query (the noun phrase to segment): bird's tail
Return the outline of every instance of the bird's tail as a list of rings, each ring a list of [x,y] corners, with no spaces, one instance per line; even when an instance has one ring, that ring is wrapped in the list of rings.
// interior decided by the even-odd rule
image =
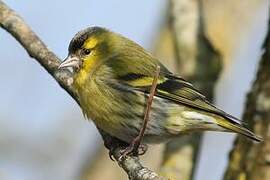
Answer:
[[[217,119],[216,120],[218,125],[225,129],[233,132],[238,133],[247,137],[253,140],[258,142],[262,141],[262,138],[256,135],[248,129],[243,126],[240,122],[233,120],[230,118],[227,119],[223,118],[219,118]]]

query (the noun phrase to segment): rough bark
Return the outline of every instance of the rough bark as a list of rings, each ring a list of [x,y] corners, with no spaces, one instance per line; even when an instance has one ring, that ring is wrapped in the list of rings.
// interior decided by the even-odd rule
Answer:
[[[211,100],[213,97],[214,86],[221,69],[221,57],[217,51],[212,47],[204,32],[202,11],[203,9],[201,1],[193,0],[170,0],[170,7],[171,14],[170,21],[170,26],[174,37],[175,53],[178,73],[194,84],[197,88]],[[201,134],[192,134],[194,135],[185,136],[168,143],[165,148],[164,159],[161,170],[161,174],[166,178],[187,180],[192,178],[195,167],[195,163],[197,156],[201,140]]]
[[[270,27],[268,23],[268,32],[263,48],[265,50],[258,68],[257,76],[247,97],[246,105],[242,120],[243,119],[248,122],[249,128],[257,134],[262,136],[264,140],[262,143],[254,143],[246,139],[239,136],[236,138],[233,149],[230,153],[229,162],[227,169],[224,176],[224,180],[269,180],[270,178]]]
[[[78,104],[76,94],[73,89],[71,85],[73,81],[71,72],[67,70],[63,70],[59,71],[58,67],[61,61],[54,53],[47,48],[47,47],[40,39],[31,29],[18,14],[11,9],[5,4],[0,0],[0,26],[12,35],[24,48],[28,52],[29,56],[39,62],[55,80],[59,83],[61,87],[69,93]],[[118,165],[123,168],[128,175],[130,179],[146,180],[150,180],[154,179],[157,180],[164,178],[160,177],[154,172],[145,167],[143,167],[139,160],[139,158],[134,156],[128,156],[119,161],[120,153],[120,149],[116,148],[113,153],[114,158],[118,160]],[[105,141],[108,138],[112,138],[107,134],[103,132],[102,135]],[[118,143],[118,139],[114,139],[114,143]]]

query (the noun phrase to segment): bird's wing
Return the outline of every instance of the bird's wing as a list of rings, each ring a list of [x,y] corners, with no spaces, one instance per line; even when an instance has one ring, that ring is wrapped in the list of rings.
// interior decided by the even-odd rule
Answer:
[[[110,57],[108,61],[105,63],[113,75],[109,81],[113,81],[122,85],[117,88],[122,87],[131,89],[149,94],[151,89],[157,66],[158,64],[160,67],[160,75],[157,82],[157,86],[155,96],[170,100],[176,103],[184,105],[206,112],[212,113],[218,115],[223,118],[217,118],[217,124],[224,128],[247,136],[255,140],[260,141],[258,137],[250,131],[242,126],[240,120],[225,112],[217,108],[208,101],[205,96],[193,87],[193,85],[186,81],[182,78],[174,75],[168,70],[156,59],[146,52],[142,48],[135,44],[130,43],[129,45],[122,46],[122,51],[118,50],[116,54]]]
[[[170,100],[180,104],[184,105],[204,111],[216,114],[228,119],[239,121],[238,119],[230,115],[219,109],[210,103],[205,96],[200,93],[193,85],[182,78],[174,75],[167,70],[162,67],[161,70],[157,85],[156,90],[155,96]],[[130,73],[123,76],[117,78],[122,83],[131,87],[135,90],[140,91],[146,93],[150,93],[150,91],[154,77],[151,77],[147,75]]]
[[[261,141],[261,138],[257,136],[241,124],[240,120],[233,116],[219,109],[213,105],[207,100],[205,96],[200,93],[199,91],[194,88],[192,84],[186,81],[182,78],[166,72],[161,71],[156,89],[155,96],[170,100],[180,104],[184,105],[203,111],[211,113],[218,115],[223,118],[217,119],[217,124],[222,127],[231,131],[239,133],[248,137],[256,141]],[[149,93],[152,86],[153,77],[148,76],[140,74],[128,74],[119,79],[121,82],[135,90],[150,94]]]
[[[140,47],[135,53],[131,53],[136,50],[134,50],[134,46],[132,46],[132,50],[128,51],[129,53],[126,53],[127,51],[123,51],[121,55],[117,54],[111,57],[111,60],[106,62],[106,65],[110,67],[114,72],[115,77],[117,81],[124,85],[126,85],[138,91],[149,93],[151,88],[157,66],[160,66],[160,75],[158,80],[157,85],[155,96],[161,97],[175,102],[176,103],[183,104],[206,112],[210,112],[221,116],[227,119],[234,121],[239,121],[238,119],[232,116],[217,108],[208,101],[205,96],[200,93],[193,85],[182,78],[173,74],[164,66],[156,59],[147,53]],[[130,46],[126,46],[125,49],[129,47]]]

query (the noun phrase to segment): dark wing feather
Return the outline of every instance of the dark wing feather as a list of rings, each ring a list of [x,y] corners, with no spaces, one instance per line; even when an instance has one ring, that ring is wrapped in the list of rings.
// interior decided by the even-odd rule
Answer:
[[[131,45],[125,45],[123,50],[119,53],[110,59],[112,60],[106,61],[106,65],[111,68],[114,72],[113,72],[115,80],[134,89],[135,90],[144,92],[149,93],[151,88],[157,65],[160,66],[160,74],[157,87],[156,96],[162,97],[162,98],[174,101],[176,103],[183,104],[204,111],[213,113],[221,116],[233,122],[238,120],[238,119],[220,110],[213,105],[207,101],[206,97],[193,87],[193,85],[182,78],[174,75],[164,66],[156,59],[146,52],[140,47],[131,42],[130,41]]]
[[[229,120],[233,123],[239,124],[240,120],[233,116],[224,112],[216,107],[208,101],[206,97],[199,92],[193,85],[182,78],[178,76],[176,76],[171,73],[167,71],[166,72],[162,71],[160,74],[155,96],[170,100],[180,104],[184,105],[200,110],[207,112],[213,113],[221,116]],[[134,88],[136,90],[144,92],[149,93],[152,83],[153,78],[140,74],[127,74],[124,76],[118,78],[123,83]],[[135,83],[139,81],[142,83]]]
[[[136,91],[140,91],[149,94],[151,88],[155,73],[157,65],[161,66],[160,67],[160,75],[158,81],[156,92],[155,96],[156,96],[173,101],[176,103],[184,105],[203,111],[212,113],[218,115],[222,117],[228,121],[221,121],[220,126],[245,135],[255,140],[259,140],[254,134],[245,128],[241,126],[241,125],[238,119],[224,112],[208,102],[206,98],[188,82],[181,78],[176,76],[171,73],[156,59],[146,52],[143,48],[129,40],[125,38],[124,42],[126,43],[121,43],[110,50],[115,49],[114,56],[108,58],[105,64],[109,67],[112,72],[112,76],[110,80],[113,80],[116,84],[120,83],[122,87]]]

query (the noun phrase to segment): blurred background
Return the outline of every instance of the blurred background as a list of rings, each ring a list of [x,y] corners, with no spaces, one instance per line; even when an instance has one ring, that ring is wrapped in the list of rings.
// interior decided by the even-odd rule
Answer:
[[[126,176],[116,163],[109,159],[102,140],[93,123],[84,119],[79,107],[69,95],[63,90],[59,86],[38,63],[30,58],[20,44],[4,30],[0,29],[0,52],[1,56],[0,77],[1,100],[0,107],[0,179],[15,180],[25,179],[29,180],[44,179],[72,180],[79,179],[126,179]],[[181,75],[181,69],[177,69],[174,63],[174,58],[172,37],[166,32],[169,2],[165,0],[139,0],[135,1],[117,0],[112,1],[102,0],[56,1],[49,0],[45,1],[27,0],[29,1],[4,0],[6,4],[18,12],[54,53],[65,59],[69,42],[75,33],[88,26],[104,26],[135,41],[154,54],[171,69]],[[237,117],[241,117],[246,94],[254,77],[258,60],[261,54],[261,47],[266,33],[269,5],[269,0],[262,0],[258,2],[254,0],[248,0],[244,2],[204,0],[205,32],[214,47],[223,56],[223,69],[215,89],[216,95],[215,101],[218,106]],[[209,132],[204,135],[198,163],[195,173],[195,179],[199,180],[203,179],[214,180],[221,179],[227,163],[228,153],[232,145],[234,135],[230,134]],[[162,144],[149,148],[154,152],[155,158],[151,158],[151,152],[143,157],[145,165],[154,169],[158,168],[162,160]]]

